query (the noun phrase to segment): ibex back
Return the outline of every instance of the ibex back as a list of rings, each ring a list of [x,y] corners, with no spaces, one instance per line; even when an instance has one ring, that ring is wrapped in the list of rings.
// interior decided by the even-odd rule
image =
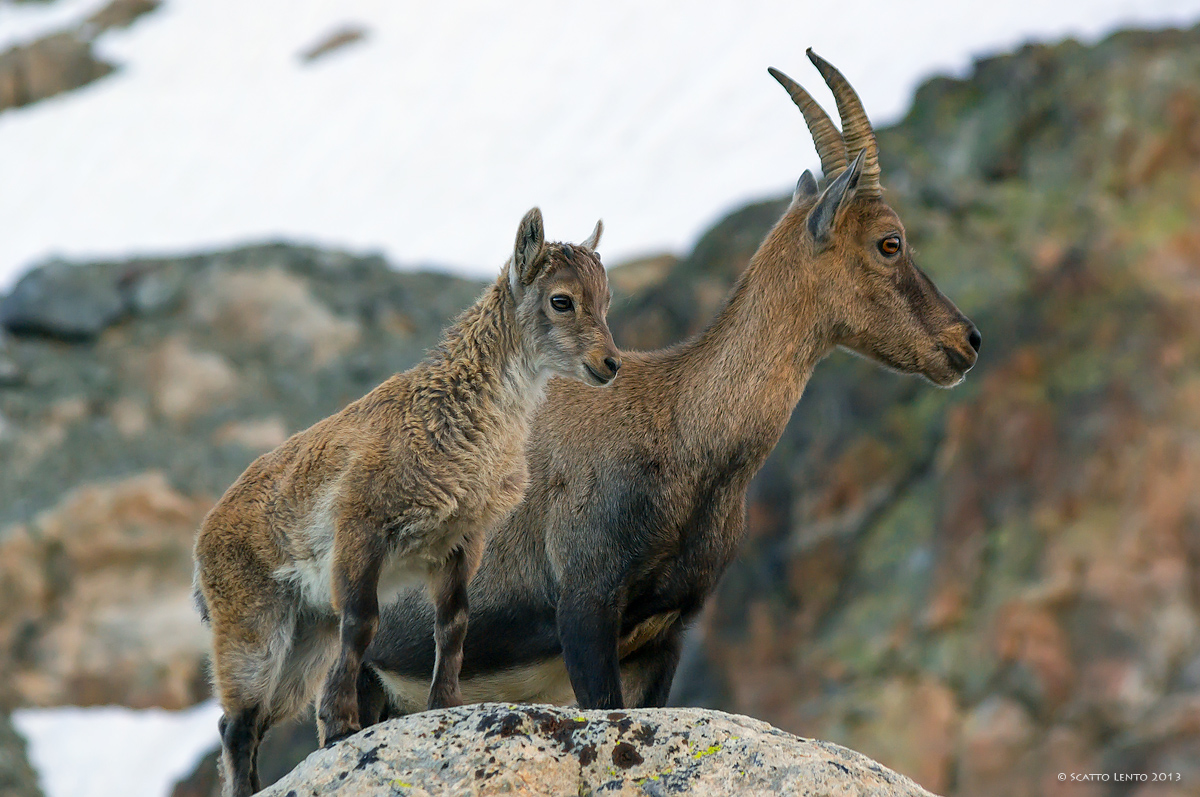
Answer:
[[[957,384],[976,361],[980,332],[916,265],[899,216],[882,198],[875,139],[859,100],[840,72],[810,53],[837,98],[843,133],[796,83],[774,71],[800,107],[814,137],[829,184],[822,192],[808,171],[800,179],[792,203],[761,245],[713,322],[695,339],[667,350],[627,354],[620,381],[610,391],[586,391],[556,379],[534,420],[529,445],[531,480],[525,499],[490,536],[481,569],[470,589],[473,612],[463,669],[464,696],[471,700],[577,702],[584,708],[664,705],[679,658],[682,631],[703,605],[732,557],[743,534],[746,488],[775,445],[816,364],[839,345],[903,373],[920,374],[941,387]],[[405,595],[384,609],[380,633],[366,656],[383,684],[363,678],[363,703],[377,713],[402,713],[418,707],[433,652],[428,641],[432,618],[417,596]]]
[[[256,751],[264,731],[307,705],[324,679],[318,716],[323,744],[359,729],[356,687],[362,656],[377,627],[379,583],[414,576],[428,580],[435,607],[430,641],[437,651],[427,705],[437,707],[461,703],[458,678],[467,623],[467,585],[478,565],[486,529],[520,500],[528,479],[524,454],[528,419],[551,372],[601,386],[614,378],[621,363],[605,321],[610,291],[595,249],[602,226],[581,246],[544,242],[541,214],[535,208],[521,221],[513,256],[494,285],[448,329],[441,344],[424,361],[254,461],[204,520],[195,548],[198,602],[212,626],[214,683],[224,711],[221,726],[225,794],[241,797],[259,789]]]

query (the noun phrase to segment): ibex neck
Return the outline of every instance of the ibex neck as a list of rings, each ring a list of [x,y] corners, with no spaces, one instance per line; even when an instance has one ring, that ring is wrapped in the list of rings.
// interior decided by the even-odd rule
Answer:
[[[689,406],[680,408],[680,415],[694,420],[687,424],[701,446],[761,446],[764,458],[778,440],[815,367],[831,348],[816,296],[807,273],[788,260],[774,255],[770,237],[752,260],[711,325],[685,348],[685,372],[680,380],[685,386],[680,394]]]
[[[517,325],[515,303],[503,275],[446,331],[441,343],[430,358],[433,372],[437,372],[446,389],[445,399],[449,402],[491,410],[514,420],[524,420],[530,415],[539,398],[544,378],[539,372],[536,357]],[[483,402],[462,402],[469,393],[478,396]]]

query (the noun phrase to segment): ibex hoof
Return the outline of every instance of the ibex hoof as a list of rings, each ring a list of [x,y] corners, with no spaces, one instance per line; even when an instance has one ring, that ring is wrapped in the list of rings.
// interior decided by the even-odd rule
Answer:
[[[432,710],[454,707],[463,705],[463,701],[460,694],[455,694],[451,695],[442,695],[431,697],[429,701],[427,709]]]
[[[336,731],[332,731],[326,734],[323,744],[323,748],[328,748],[349,737],[360,731],[360,728],[347,726]]]

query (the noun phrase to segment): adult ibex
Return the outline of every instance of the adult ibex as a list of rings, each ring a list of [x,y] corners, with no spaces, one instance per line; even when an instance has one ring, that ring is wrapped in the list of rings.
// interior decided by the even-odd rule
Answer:
[[[610,296],[604,269],[594,252],[602,226],[581,246],[544,242],[541,213],[535,207],[522,220],[512,257],[497,280],[446,332],[442,343],[421,363],[255,460],[205,518],[195,547],[197,600],[213,631],[213,676],[224,714],[220,724],[225,794],[241,797],[258,790],[257,749],[265,730],[307,705],[325,677],[318,716],[323,744],[359,729],[356,685],[363,654],[378,627],[378,588],[386,565],[389,581],[407,576],[427,579],[436,609],[428,630],[436,654],[423,678],[432,680],[429,707],[460,704],[459,677],[467,619],[467,585],[479,563],[486,529],[520,500],[527,482],[525,447],[529,418],[551,373],[603,386],[615,377],[621,362],[605,321]]]
[[[490,534],[481,568],[469,591],[473,610],[463,669],[463,696],[468,700],[576,702],[585,709],[664,705],[679,660],[682,633],[714,588],[743,537],[746,488],[777,442],[817,362],[840,345],[904,373],[920,374],[941,387],[954,386],[975,363],[981,340],[976,328],[914,263],[901,220],[883,199],[875,137],[858,97],[838,70],[808,51],[837,99],[843,134],[800,85],[771,69],[803,112],[830,184],[821,192],[809,171],[800,178],[792,203],[761,245],[713,322],[695,339],[661,351],[626,354],[620,382],[609,391],[585,391],[563,380],[551,381],[546,401],[535,415],[529,443],[531,482],[523,502]],[[378,681],[364,668],[360,696],[365,721],[419,708],[434,655],[429,639],[433,618],[418,596],[404,595],[383,609],[380,632],[366,655]]]

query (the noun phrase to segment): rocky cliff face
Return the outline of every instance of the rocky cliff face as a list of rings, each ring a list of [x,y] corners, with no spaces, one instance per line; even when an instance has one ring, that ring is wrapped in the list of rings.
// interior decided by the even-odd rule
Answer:
[[[821,365],[776,451],[751,488],[748,537],[686,651],[673,699],[756,716],[786,730],[847,744],[945,794],[1190,795],[1200,781],[1200,442],[1200,31],[1121,34],[1095,46],[1032,47],[980,63],[967,80],[934,80],[921,89],[908,119],[879,135],[889,201],[900,211],[923,266],[982,328],[984,356],[963,387],[944,392],[840,354]],[[203,511],[254,456],[411,364],[482,284],[435,275],[394,273],[379,260],[273,244],[200,257],[41,268],[0,304],[0,461],[0,686],[7,701],[183,705],[203,696],[202,629],[187,607],[190,537]],[[661,259],[614,270],[613,334],[624,348],[659,347],[701,328],[784,205],[781,201],[745,208],[718,224],[684,260]],[[1178,782],[1092,784],[1058,780],[1068,772],[1179,773]]]

